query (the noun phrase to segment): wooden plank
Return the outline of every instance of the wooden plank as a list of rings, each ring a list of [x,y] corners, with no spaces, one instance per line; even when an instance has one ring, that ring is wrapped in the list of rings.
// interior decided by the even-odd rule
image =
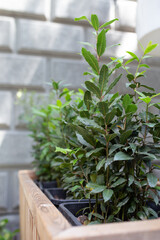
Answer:
[[[76,227],[71,227],[65,218],[61,214],[54,206],[39,189],[34,183],[31,179],[35,178],[33,171],[20,171],[19,175],[20,183],[20,202],[22,206],[20,208],[21,214],[24,214],[20,218],[22,222],[21,225],[21,240],[86,240],[153,240],[159,240],[160,232],[160,219],[153,220],[139,221],[129,222],[115,223],[95,225]],[[30,238],[25,238],[28,236],[25,228],[27,216],[28,209],[30,214],[27,222],[31,224],[29,229],[28,227],[28,231],[32,231],[32,235],[30,235]],[[160,182],[157,184],[160,185]]]
[[[56,237],[55,236],[54,240],[159,240],[160,238],[160,219],[155,219],[157,220],[136,221],[132,222],[114,223],[95,225],[86,226],[78,227],[73,227],[62,232]]]
[[[33,221],[35,222],[37,231],[38,232],[38,236],[40,236],[40,240],[51,240],[60,232],[70,227],[71,227],[69,223],[68,222],[57,209],[41,191],[32,180],[33,179],[35,178],[33,171],[20,171],[19,173],[19,177],[21,192],[24,195],[20,198],[25,198],[29,209],[30,210],[33,217]],[[22,216],[21,220],[23,223],[21,223],[22,228],[21,239],[24,240],[29,240],[27,239],[26,237],[25,239],[23,234],[25,234],[26,228],[24,229],[24,222],[26,221]],[[28,217],[26,216],[21,207],[21,213],[25,215],[25,217]],[[27,237],[27,232],[26,235]]]

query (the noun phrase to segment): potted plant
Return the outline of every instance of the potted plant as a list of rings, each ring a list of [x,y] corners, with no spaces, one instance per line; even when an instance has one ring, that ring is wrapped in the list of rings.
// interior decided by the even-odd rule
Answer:
[[[99,21],[96,15],[91,15],[91,21],[84,16],[75,20],[86,20],[91,24],[94,29],[96,37],[96,56],[85,48],[82,48],[82,55],[92,69],[84,74],[89,75],[90,79],[85,82],[86,89],[84,93],[80,90],[82,97],[64,104],[60,101],[55,104],[48,106],[53,109],[58,109],[60,116],[57,125],[60,130],[60,136],[63,136],[63,144],[53,148],[53,152],[57,154],[51,162],[52,166],[56,166],[62,177],[62,185],[73,198],[84,198],[89,200],[84,210],[84,202],[82,205],[82,212],[80,218],[81,223],[89,225],[93,224],[130,221],[126,224],[123,224],[124,228],[133,225],[132,221],[158,218],[158,213],[153,208],[152,203],[158,207],[159,198],[159,193],[156,187],[158,180],[152,172],[154,168],[159,168],[155,165],[152,165],[152,160],[159,159],[160,149],[159,143],[160,137],[160,131],[159,116],[150,112],[151,107],[159,108],[159,104],[152,102],[157,95],[154,90],[149,86],[143,85],[139,79],[144,76],[143,68],[150,68],[141,61],[147,57],[149,52],[155,48],[156,44],[149,43],[146,49],[142,48],[144,53],[141,59],[132,52],[127,53],[132,57],[127,62],[122,58],[111,58],[110,62],[101,66],[100,59],[106,49],[106,33],[110,30],[106,27],[118,19],[115,19],[100,26]],[[90,236],[101,239],[102,235],[107,236],[107,230],[110,235],[109,227],[105,226],[106,230],[101,226],[97,229],[103,229],[105,233],[96,233],[90,225],[85,229],[83,235],[79,227],[75,232],[72,228],[57,236],[56,239],[67,239],[67,235],[71,239],[78,239],[80,232],[86,240]],[[132,94],[119,95],[119,93],[111,94],[111,91],[121,78],[122,73],[109,84],[110,77],[113,72],[123,69],[127,72],[128,85],[126,86],[132,89]],[[151,236],[150,228],[154,224],[151,220],[146,224],[134,222],[142,228],[137,231],[142,232],[144,237],[149,230],[149,236]],[[133,61],[137,61],[137,69],[134,75],[129,71],[129,64]],[[44,212],[49,213],[50,205],[46,199],[42,199]],[[29,189],[25,181],[29,181],[25,173],[20,174],[21,185],[25,182],[25,188]],[[34,201],[35,191],[39,197],[39,191],[33,187],[34,191],[32,193]],[[66,211],[63,204],[61,209],[66,217]],[[153,234],[160,230],[156,224]],[[144,110],[138,110],[141,104],[145,105]],[[47,229],[47,236],[50,236],[50,225]],[[40,226],[44,226],[44,221],[40,218]],[[53,215],[54,210],[57,216],[57,210],[53,208],[51,211]],[[135,236],[131,228],[129,231],[131,235]],[[51,144],[55,136],[51,135]],[[73,207],[75,213],[80,210]],[[114,226],[111,223],[110,228],[114,230]],[[125,240],[123,229],[119,236],[122,234]],[[37,210],[39,216],[41,216],[40,210]],[[157,225],[160,220],[154,220]],[[95,203],[90,200],[95,198]],[[148,89],[145,93],[142,89]],[[66,228],[70,228],[65,222]],[[58,215],[63,222],[61,215]],[[36,201],[33,205],[37,206]],[[32,208],[31,202],[29,205]]]

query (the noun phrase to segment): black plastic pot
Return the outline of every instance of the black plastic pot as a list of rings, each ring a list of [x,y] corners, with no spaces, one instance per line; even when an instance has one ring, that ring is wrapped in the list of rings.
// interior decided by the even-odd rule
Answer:
[[[57,182],[55,181],[45,181],[47,182],[43,181],[36,181],[37,187],[38,185],[42,192],[43,190],[43,193],[45,189],[54,188],[58,187],[57,186]]]
[[[84,208],[85,208],[89,207],[89,203],[83,202],[74,202],[76,203],[72,202],[73,203],[69,202],[71,203],[64,203],[59,206],[59,210],[71,224],[71,225],[76,226],[80,226],[82,225],[80,221],[77,219],[80,215],[84,214],[82,212]]]
[[[59,210],[71,224],[71,225],[76,226],[83,226],[77,218],[81,215],[83,215],[82,213],[83,209],[89,207],[89,203],[83,202],[77,203],[79,202],[73,203],[69,202],[71,203],[64,203],[59,206]],[[160,216],[160,201],[158,205],[152,202],[148,202],[147,205],[155,211],[157,212],[158,216],[159,218]]]
[[[89,200],[88,199],[84,199],[80,200],[81,199],[77,200],[79,199],[66,199],[66,191],[62,188],[53,188],[51,189],[45,189],[44,192],[51,202],[57,207],[59,207],[60,204],[64,203],[77,202],[75,203],[79,202],[77,203],[83,202],[87,202],[88,204]],[[92,202],[94,201],[96,200],[92,200]]]

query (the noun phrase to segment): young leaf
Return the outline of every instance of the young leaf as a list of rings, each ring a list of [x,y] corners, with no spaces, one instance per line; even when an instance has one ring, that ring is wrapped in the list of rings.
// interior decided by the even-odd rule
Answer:
[[[101,97],[101,92],[99,88],[93,83],[90,81],[86,81],[85,84],[88,90],[95,94],[100,100]]]
[[[90,24],[91,25],[92,25],[91,21],[85,16],[81,16],[83,17],[75,18],[74,21],[87,20]]]
[[[70,149],[66,149],[58,147],[57,146],[55,152],[60,152],[64,154],[66,154],[72,152],[72,150]]]
[[[100,28],[103,28],[109,25],[118,20],[117,18],[116,18],[112,20],[108,22],[107,22],[100,26]]]
[[[114,157],[114,161],[128,160],[132,160],[134,158],[129,155],[125,153],[120,151],[121,152],[116,153]]]
[[[131,56],[131,57],[135,59],[139,62],[139,58],[133,53],[129,51],[126,52]]]
[[[147,180],[150,187],[155,187],[157,184],[158,179],[157,178],[153,173],[148,173],[147,176]]]
[[[150,68],[147,64],[142,64],[138,67],[141,67]]]
[[[110,85],[107,90],[105,94],[108,94],[112,89],[118,82],[120,79],[122,75],[121,73]]]
[[[104,29],[98,34],[97,43],[97,53],[99,57],[102,56],[105,51],[106,47],[106,39],[105,30]]]
[[[85,59],[95,72],[99,73],[99,65],[97,60],[95,56],[91,54],[91,52],[86,50],[85,48],[82,48],[82,54]]]
[[[105,189],[103,192],[103,196],[104,202],[106,202],[111,199],[112,196],[114,192],[112,191],[114,190],[109,189]]]
[[[103,65],[100,71],[99,83],[99,87],[101,91],[102,93],[107,85],[108,81],[109,78],[108,77],[108,70],[109,70],[107,66],[105,65]]]
[[[91,22],[93,27],[97,32],[99,28],[99,21],[97,15],[93,14],[91,16]]]
[[[150,52],[158,46],[158,44],[152,44],[152,41],[150,41],[146,48],[144,52],[144,56],[145,55]]]

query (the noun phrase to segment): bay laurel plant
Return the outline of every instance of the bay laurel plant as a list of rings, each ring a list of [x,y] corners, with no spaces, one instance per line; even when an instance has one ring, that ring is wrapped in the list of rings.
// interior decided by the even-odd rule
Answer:
[[[154,202],[157,206],[159,193],[156,189],[158,179],[152,172],[159,166],[152,164],[152,161],[160,158],[160,118],[158,114],[151,113],[151,108],[160,109],[159,103],[154,103],[154,100],[158,95],[152,87],[141,83],[145,75],[145,69],[150,67],[144,62],[148,55],[157,45],[150,42],[145,50],[142,46],[143,54],[140,58],[132,52],[126,52],[132,57],[127,61],[123,58],[113,58],[106,64],[101,64],[101,58],[107,49],[106,44],[107,34],[109,30],[108,26],[118,19],[100,25],[97,16],[93,14],[90,21],[84,16],[75,20],[86,20],[93,28],[96,41],[95,47],[89,43],[83,43],[92,48],[89,50],[83,47],[81,53],[91,69],[83,75],[87,75],[91,78],[84,82],[85,90],[83,99],[80,104],[74,103],[69,106],[73,111],[74,118],[70,122],[63,118],[63,124],[70,128],[76,134],[66,137],[66,148],[57,147],[56,152],[64,155],[63,161],[69,166],[68,170],[63,172],[63,184],[65,188],[76,197],[92,199],[96,199],[95,205],[90,205],[86,223],[95,223],[134,220],[139,219],[158,218],[157,212],[150,207],[149,203]],[[113,94],[111,92],[124,75],[117,73],[125,70],[128,81],[126,88],[132,90],[127,94],[121,95],[117,92]],[[131,73],[129,67],[131,62],[137,65],[135,74]],[[115,70],[117,77],[112,81]]]

